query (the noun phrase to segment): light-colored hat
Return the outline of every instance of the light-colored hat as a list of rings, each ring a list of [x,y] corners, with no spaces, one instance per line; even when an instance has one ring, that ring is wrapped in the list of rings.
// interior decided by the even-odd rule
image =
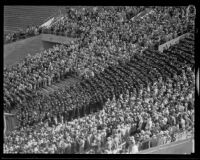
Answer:
[[[145,134],[145,131],[143,130],[141,130],[141,134]]]
[[[111,137],[108,137],[107,140],[111,140]]]
[[[151,137],[153,138],[156,138],[157,136],[155,134]]]
[[[165,133],[162,131],[160,131],[160,135],[163,135]]]
[[[132,136],[131,135],[130,140],[135,140],[135,138],[136,137]]]

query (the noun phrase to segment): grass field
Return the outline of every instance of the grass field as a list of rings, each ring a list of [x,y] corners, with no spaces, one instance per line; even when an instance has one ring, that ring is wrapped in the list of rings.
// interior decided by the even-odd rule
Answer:
[[[162,146],[154,147],[145,151],[140,152],[139,154],[191,154],[192,152],[192,138],[190,138],[185,140],[174,142],[173,143]]]
[[[11,43],[4,45],[4,66],[7,65],[15,64],[18,61],[22,59],[27,55],[29,54],[33,55],[43,50],[43,46],[40,35],[35,37],[33,37],[22,40],[16,41],[18,42]]]

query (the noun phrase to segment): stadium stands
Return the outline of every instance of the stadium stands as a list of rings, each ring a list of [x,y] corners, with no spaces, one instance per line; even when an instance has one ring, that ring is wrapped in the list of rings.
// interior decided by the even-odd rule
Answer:
[[[170,143],[184,137],[185,133],[194,128],[194,89],[195,85],[194,66],[194,35],[188,27],[192,22],[186,21],[186,7],[150,7],[150,11],[141,17],[134,18],[133,24],[130,15],[136,15],[142,11],[146,10],[145,7],[113,7],[100,9],[96,8],[91,11],[84,11],[70,10],[64,21],[60,21],[52,27],[55,35],[58,30],[68,31],[71,26],[75,25],[67,36],[81,38],[77,41],[73,41],[68,45],[57,45],[50,49],[32,56],[27,57],[16,65],[4,68],[4,111],[9,112],[16,109],[16,117],[19,123],[13,131],[6,134],[4,145],[4,153],[73,153],[77,154],[84,153],[88,154],[93,153],[111,154],[120,153],[135,153],[156,146]],[[161,53],[158,49],[158,45],[162,44],[187,32],[188,36],[183,38],[167,47]],[[72,87],[62,82],[75,75],[81,78]],[[101,28],[94,32],[86,25],[95,24],[101,23]],[[82,24],[85,28],[81,34],[76,33],[74,29],[81,29]],[[49,93],[44,93],[41,89],[53,90]],[[81,20],[86,23],[79,24]],[[116,27],[114,31],[110,29]]]

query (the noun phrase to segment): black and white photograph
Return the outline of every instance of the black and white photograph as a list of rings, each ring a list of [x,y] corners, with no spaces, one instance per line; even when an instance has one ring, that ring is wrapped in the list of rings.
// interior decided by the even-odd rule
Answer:
[[[82,6],[60,6],[8,5],[3,5],[3,114],[3,154],[141,154],[185,154],[190,155],[195,153],[195,94],[199,93],[199,71],[195,66],[195,42],[196,8],[193,4],[185,6]]]

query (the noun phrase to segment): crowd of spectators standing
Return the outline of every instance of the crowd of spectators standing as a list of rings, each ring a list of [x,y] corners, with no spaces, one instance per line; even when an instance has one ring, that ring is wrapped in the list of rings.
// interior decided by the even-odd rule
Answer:
[[[116,36],[120,38],[127,39],[130,41],[135,41],[139,39],[140,43],[144,43],[144,45],[150,45],[145,43],[155,43],[149,40],[153,38],[156,42],[158,34],[160,35],[159,37],[164,41],[172,36],[176,36],[176,34],[180,34],[189,27],[187,17],[191,16],[187,12],[191,12],[187,6],[173,7],[156,7],[148,6],[150,7],[138,6],[117,6],[113,7],[109,6],[107,7],[95,7],[92,9],[87,9],[83,8],[81,9],[71,8],[67,9],[65,14],[60,15],[56,17],[50,26],[29,26],[25,29],[13,33],[9,33],[4,36],[5,43],[14,42],[21,39],[38,35],[42,33],[47,33],[65,36],[75,38],[82,38],[93,39],[95,34],[97,34],[97,39],[99,35],[95,32],[99,31],[102,32],[106,32],[104,36],[110,37],[114,36],[116,39]],[[143,28],[138,32],[132,32],[138,28]],[[149,17],[144,14],[148,14],[149,11],[152,15]],[[121,33],[126,31],[125,36]],[[194,23],[194,18],[191,22],[189,23]],[[177,32],[172,32],[175,28]],[[165,37],[164,35],[168,34],[168,37]],[[148,39],[144,40],[142,39],[148,37]],[[155,10],[157,13],[152,14]],[[155,33],[151,33],[155,29]],[[116,32],[113,36],[113,31]],[[155,20],[159,22],[154,23]],[[194,16],[189,19],[190,21]],[[153,14],[159,14],[156,16]],[[155,27],[158,29],[156,31]],[[148,25],[146,21],[148,21]],[[166,20],[163,22],[161,21]]]
[[[149,50],[143,52],[143,55],[135,55],[131,61],[127,63],[123,63],[116,67],[114,66],[108,68],[104,70],[104,72],[97,74],[92,78],[82,81],[74,87],[70,87],[66,86],[49,95],[40,94],[37,92],[27,100],[22,101],[17,97],[18,103],[16,103],[16,109],[19,113],[18,117],[20,125],[33,124],[35,120],[36,122],[50,117],[54,118],[56,114],[59,119],[63,119],[60,117],[67,117],[67,120],[70,120],[77,116],[80,116],[79,112],[83,115],[89,112],[97,106],[101,106],[102,103],[108,98],[114,94],[118,97],[120,93],[124,92],[124,88],[128,88],[131,89],[135,87],[138,88],[143,82],[146,86],[149,80],[152,84],[159,76],[165,75],[166,76],[171,76],[172,73],[180,72],[182,68],[187,64],[189,65],[194,64],[194,43],[192,43],[190,38],[187,38],[176,45],[171,47],[163,53]],[[4,108],[5,112],[9,112],[10,109],[8,104],[7,106],[9,96],[4,93]],[[140,78],[135,80],[135,77]],[[20,93],[17,95],[22,96]],[[156,73],[151,73],[154,71]],[[145,76],[150,75],[152,76]]]
[[[85,10],[79,13],[77,10],[70,10],[66,17],[66,23],[69,24],[68,21],[74,19],[75,23],[83,22],[86,28],[91,27],[88,31],[84,31],[82,38],[76,41],[72,41],[68,46],[58,46],[37,54],[34,56],[29,56],[16,65],[4,68],[4,92],[6,96],[5,100],[7,106],[16,106],[16,103],[22,103],[23,100],[34,96],[35,92],[38,88],[58,82],[71,74],[77,74],[79,77],[86,78],[92,77],[96,74],[102,72],[105,68],[130,60],[132,56],[139,53],[148,48],[152,48],[156,44],[161,44],[186,32],[188,32],[188,27],[190,23],[187,21],[186,14],[186,7],[156,7],[149,9],[147,9],[144,16],[137,16],[132,20],[115,21],[115,16],[119,14],[132,12],[136,8],[133,15],[136,15],[139,11],[144,10],[144,7],[118,7],[110,7],[99,10],[97,8],[91,11]],[[82,15],[82,21],[75,22],[77,18],[71,18],[77,15]],[[65,20],[61,20],[61,22],[57,22],[58,26],[65,26]],[[97,29],[93,33],[92,29]],[[79,28],[85,28],[80,25]],[[73,16],[68,16],[72,14]]]
[[[32,56],[27,57],[16,65],[4,68],[4,112],[10,112],[15,109],[18,122],[15,130],[7,135],[4,142],[4,153],[111,153],[122,144],[125,143],[122,153],[134,153],[138,151],[137,147],[148,138],[163,137],[163,143],[174,141],[174,130],[180,130],[185,131],[191,128],[194,124],[194,92],[195,78],[193,69],[194,67],[194,34],[189,35],[178,43],[161,52],[157,51],[155,46],[165,42],[194,29],[194,23],[189,21],[186,17],[186,7],[148,7],[151,9],[146,10],[142,7],[132,15],[136,15],[141,11],[147,11],[143,16],[129,17],[125,14],[127,10],[131,11],[135,7],[119,7],[99,10],[96,6],[91,13],[83,9],[84,15],[75,10],[70,10],[67,16],[52,29],[54,29],[67,24],[71,24],[70,20],[76,19],[80,21],[79,27],[84,25],[93,24],[92,28],[97,28],[94,32],[89,29],[85,31],[84,28],[79,40],[71,42],[68,46],[60,45]],[[37,89],[51,85],[65,79],[70,74],[75,74],[83,79],[72,87],[65,86],[48,95],[37,92]],[[120,15],[119,21],[116,20],[116,15]]]
[[[186,70],[182,70],[182,74],[176,75],[172,78],[167,78],[165,81],[162,77],[152,85],[149,85],[138,90],[134,89],[132,93],[126,90],[126,94],[121,94],[118,100],[114,95],[112,99],[108,99],[101,110],[83,117],[66,122],[57,122],[51,126],[47,123],[40,123],[33,127],[27,126],[11,132],[4,142],[4,153],[69,153],[67,154],[76,153],[96,153],[111,154],[123,143],[125,143],[125,147],[119,153],[137,153],[139,148],[139,150],[143,150],[145,146],[140,146],[143,142],[151,138],[156,139],[159,137],[161,140],[150,145],[155,146],[172,142],[176,140],[175,133],[180,130],[182,131],[186,131],[194,126],[194,74],[194,73],[189,66]]]
[[[190,56],[189,50],[193,50],[193,44],[188,41],[185,43],[180,43],[176,46],[172,46],[168,51],[164,51],[164,53],[157,52],[156,55],[149,51],[144,53],[145,56],[135,56],[131,62],[127,65],[122,67],[116,67],[122,72],[117,74],[117,70],[113,67],[112,67],[101,74],[96,76],[96,80],[87,81],[89,82],[88,84],[83,82],[82,85],[77,85],[68,90],[68,89],[59,91],[54,94],[44,98],[42,95],[37,97],[33,100],[28,103],[24,103],[18,107],[22,108],[19,111],[19,117],[22,118],[20,122],[21,122],[20,127],[24,126],[25,127],[39,121],[43,124],[43,120],[49,118],[47,122],[49,126],[56,125],[57,121],[61,122],[70,121],[81,116],[86,115],[90,113],[99,109],[102,109],[101,104],[97,105],[98,99],[103,103],[105,99],[110,98],[114,95],[118,98],[120,93],[125,93],[124,90],[127,89],[133,90],[135,87],[139,93],[139,86],[142,84],[146,85],[151,83],[145,82],[147,73],[153,77],[149,77],[149,79],[153,83],[159,75],[164,75],[168,76],[175,71],[179,73],[182,72],[182,68],[187,64],[189,65],[194,64],[192,53]],[[162,58],[171,61],[171,68],[174,65],[175,68],[169,72],[169,68],[156,66],[156,59],[158,60],[160,58],[159,62],[162,64]],[[132,67],[132,73],[136,66],[137,68],[139,63],[143,66],[143,75],[137,74],[131,74],[130,70]],[[157,67],[153,70],[156,74],[144,70],[144,68],[149,68]],[[192,84],[192,79],[189,78],[190,81],[185,84],[186,87]],[[89,103],[94,103],[89,107],[85,107]],[[93,99],[91,95],[95,95],[97,96]],[[181,50],[176,49],[182,46]],[[108,91],[114,91],[114,94],[113,94]],[[191,72],[191,67],[187,71]],[[133,81],[129,81],[131,77]],[[153,58],[153,60],[150,60],[150,57]],[[124,79],[119,79],[124,76]],[[109,80],[106,83],[105,79]],[[192,77],[194,81],[194,74]],[[183,87],[184,83],[180,85]],[[99,93],[102,91],[102,94],[97,94]],[[144,63],[144,62],[146,62],[146,67]],[[91,87],[97,87],[96,89]],[[86,108],[84,112],[84,107]],[[130,68],[127,68],[128,65]],[[178,95],[178,92],[175,93]],[[111,82],[109,85],[109,81]],[[123,85],[123,81],[125,82]],[[90,92],[83,92],[88,91]],[[180,64],[180,66],[177,65]]]

